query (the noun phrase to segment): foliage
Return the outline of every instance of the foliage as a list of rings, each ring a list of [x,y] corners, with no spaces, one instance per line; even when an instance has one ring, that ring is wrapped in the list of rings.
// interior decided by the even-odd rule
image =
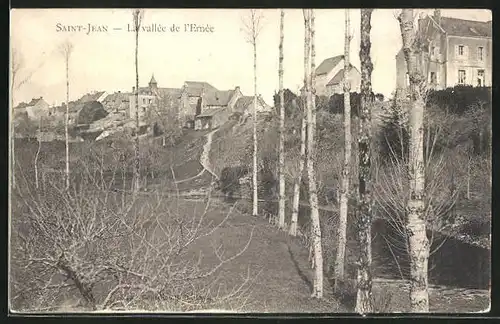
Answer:
[[[66,191],[63,183],[54,179],[47,181],[42,188],[37,189],[24,177],[14,195],[11,277],[12,289],[12,307],[18,311],[38,311],[57,310],[66,305],[66,310],[144,310],[183,311],[195,308],[216,308],[222,303],[238,301],[241,305],[248,286],[249,278],[243,278],[243,282],[226,286],[219,274],[220,268],[240,255],[248,248],[253,232],[244,248],[234,255],[225,255],[221,245],[213,248],[214,258],[207,265],[198,249],[193,250],[194,244],[202,238],[211,235],[224,224],[232,210],[219,223],[207,220],[211,202],[209,196],[202,210],[184,213],[179,201],[152,194],[146,196],[132,195],[126,192],[117,193],[109,179],[103,178],[99,169],[90,169],[84,162],[78,165],[83,171],[78,182],[74,181],[70,189]]]
[[[459,115],[465,114],[471,107],[479,103],[488,104],[491,110],[492,87],[474,87],[467,85],[456,85],[458,86],[448,88],[441,90],[430,90],[427,96],[427,105],[440,107],[442,109],[451,113]]]
[[[220,177],[218,183],[218,189],[228,197],[231,198],[238,194],[240,189],[240,180],[248,174],[250,170],[247,166],[243,165],[242,166],[230,167],[226,167],[222,169]]]

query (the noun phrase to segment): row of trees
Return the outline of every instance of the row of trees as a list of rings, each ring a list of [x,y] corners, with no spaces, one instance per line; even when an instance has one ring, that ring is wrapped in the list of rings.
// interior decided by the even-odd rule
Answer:
[[[407,203],[405,225],[407,234],[412,283],[410,292],[411,310],[415,312],[427,312],[429,308],[428,300],[427,265],[429,254],[429,244],[426,234],[426,227],[424,193],[425,183],[425,167],[423,158],[423,121],[425,85],[425,72],[423,66],[418,65],[417,56],[422,55],[423,50],[414,25],[414,15],[412,9],[403,9],[398,17],[403,41],[403,47],[410,78],[411,97],[408,171],[410,198]],[[361,72],[361,101],[359,115],[359,121],[355,119],[357,131],[356,157],[358,179],[356,197],[357,238],[360,246],[357,264],[357,288],[356,311],[363,313],[373,312],[371,263],[372,259],[371,251],[372,197],[371,149],[372,137],[371,111],[374,99],[371,84],[373,65],[371,61],[371,43],[370,38],[372,9],[361,9],[361,36],[360,50]],[[297,220],[303,169],[307,169],[308,194],[311,220],[311,251],[315,273],[312,297],[323,298],[323,257],[315,167],[316,159],[316,137],[315,52],[315,15],[313,9],[303,9],[305,31],[304,40],[304,91],[301,97],[303,112],[301,130],[300,161],[293,192],[292,213],[289,231],[291,235],[297,235]],[[349,11],[346,9],[344,51],[344,156],[340,195],[340,212],[337,230],[337,251],[335,261],[335,290],[344,280],[346,236],[348,212],[350,168],[352,164],[352,136],[349,71],[350,67],[349,56],[352,37],[349,33],[350,23]],[[279,68],[278,74],[279,84],[279,183],[278,227],[285,229],[285,102],[283,84],[283,61],[284,21],[285,13],[281,9],[280,16]],[[257,214],[257,170],[256,161],[257,149],[255,140],[257,118],[254,111],[253,215]],[[252,9],[248,31],[255,31],[255,23],[259,22],[256,11]],[[253,46],[255,59],[256,37],[249,38]],[[254,60],[254,73],[257,65]]]

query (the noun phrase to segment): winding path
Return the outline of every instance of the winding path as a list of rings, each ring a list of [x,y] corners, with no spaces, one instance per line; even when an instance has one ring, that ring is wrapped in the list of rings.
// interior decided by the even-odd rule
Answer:
[[[204,144],[202,153],[200,159],[200,163],[204,169],[201,171],[196,175],[189,178],[184,179],[176,181],[175,183],[177,184],[189,181],[195,179],[199,177],[206,172],[210,173],[214,178],[218,180],[218,177],[213,170],[211,166],[210,159],[210,153],[212,144],[212,140],[213,134],[218,130],[216,129],[205,135],[206,139],[207,139],[205,144]]]

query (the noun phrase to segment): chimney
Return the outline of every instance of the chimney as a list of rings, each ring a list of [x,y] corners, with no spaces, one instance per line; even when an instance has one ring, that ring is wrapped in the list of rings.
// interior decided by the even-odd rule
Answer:
[[[118,93],[120,94],[121,92],[119,89]]]
[[[135,86],[133,86],[132,89],[132,93],[135,94]]]
[[[240,86],[236,86],[235,91],[239,92],[240,90]]]
[[[435,9],[434,12],[434,20],[435,20],[437,24],[441,25],[441,13],[440,9]]]

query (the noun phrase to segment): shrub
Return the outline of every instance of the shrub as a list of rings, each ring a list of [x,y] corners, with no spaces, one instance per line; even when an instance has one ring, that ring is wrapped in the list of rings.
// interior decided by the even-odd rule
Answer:
[[[231,199],[235,194],[238,194],[240,189],[240,179],[247,175],[250,171],[248,167],[244,165],[232,167],[226,167],[222,169],[220,177],[218,183],[218,189],[224,194]]]
[[[430,90],[427,96],[427,105],[440,107],[442,109],[451,113],[460,115],[466,113],[470,108],[472,106],[480,102],[486,103],[491,106],[492,88],[490,87],[476,87],[460,85],[441,90]]]

